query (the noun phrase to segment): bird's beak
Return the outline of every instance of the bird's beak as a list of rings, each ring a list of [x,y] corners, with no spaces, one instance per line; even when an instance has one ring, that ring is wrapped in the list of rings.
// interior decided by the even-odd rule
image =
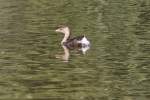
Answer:
[[[56,29],[55,32],[58,32],[58,29]]]

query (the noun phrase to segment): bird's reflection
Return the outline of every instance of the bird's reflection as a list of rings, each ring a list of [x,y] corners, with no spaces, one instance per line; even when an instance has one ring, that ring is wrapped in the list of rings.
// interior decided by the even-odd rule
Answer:
[[[62,59],[64,62],[68,62],[69,58],[70,55],[69,50],[66,46],[62,45],[63,51],[64,49],[64,54],[58,55],[57,53],[56,58]]]
[[[70,57],[70,50],[74,50],[81,51],[83,55],[84,54],[85,55],[88,49],[89,51],[90,47],[88,46],[84,46],[81,48],[75,48],[71,49],[64,45],[62,45],[62,46],[64,53],[62,54],[58,54],[54,56],[57,58],[63,60],[63,62],[68,62]]]

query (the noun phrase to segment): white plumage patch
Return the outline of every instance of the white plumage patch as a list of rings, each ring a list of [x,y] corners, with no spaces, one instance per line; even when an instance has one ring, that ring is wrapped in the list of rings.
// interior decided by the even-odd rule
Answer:
[[[83,39],[78,42],[80,43],[84,46],[89,46],[90,44],[90,43],[85,36],[82,38]]]

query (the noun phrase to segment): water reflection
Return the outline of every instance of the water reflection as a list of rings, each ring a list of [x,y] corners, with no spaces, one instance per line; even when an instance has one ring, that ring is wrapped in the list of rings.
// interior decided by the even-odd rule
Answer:
[[[85,55],[88,49],[89,51],[90,47],[89,46],[85,46],[80,48],[77,48],[69,49],[67,46],[63,45],[62,46],[64,53],[62,54],[56,54],[55,57],[64,61],[64,62],[68,62],[70,57],[70,50],[75,50],[81,52],[83,52],[81,53]]]
[[[63,51],[64,49],[64,54],[58,55],[58,54],[54,56],[57,58],[61,59],[65,62],[68,62],[69,58],[70,55],[69,50],[66,46],[62,45]]]

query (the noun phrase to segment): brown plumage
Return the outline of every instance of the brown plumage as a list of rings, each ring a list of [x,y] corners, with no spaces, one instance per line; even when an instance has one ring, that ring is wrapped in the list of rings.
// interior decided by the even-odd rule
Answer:
[[[82,46],[82,44],[77,42],[79,41],[85,36],[78,36],[76,37],[67,39],[67,41],[62,44],[66,46],[70,49],[79,48],[83,47]]]
[[[64,34],[64,38],[62,39],[61,44],[65,46],[70,49],[78,48],[82,48],[84,46],[89,46],[90,43],[89,42],[85,37],[84,35],[75,37],[73,38],[72,39],[70,35],[70,31],[69,27],[65,26],[59,26],[59,28],[55,31],[58,32],[63,33]]]

